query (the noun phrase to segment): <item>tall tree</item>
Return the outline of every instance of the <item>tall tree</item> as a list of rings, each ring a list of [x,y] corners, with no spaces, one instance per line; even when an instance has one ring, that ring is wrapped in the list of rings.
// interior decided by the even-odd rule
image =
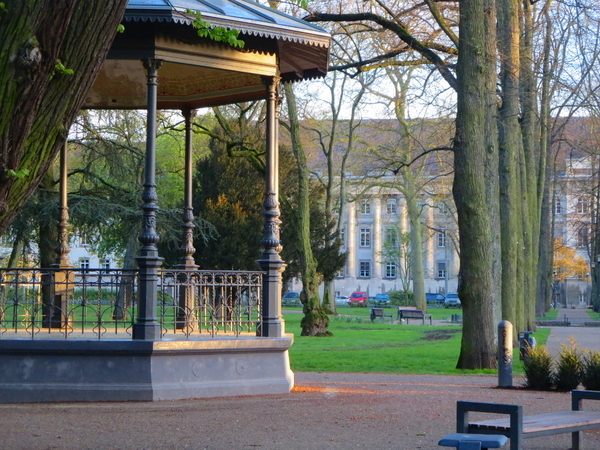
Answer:
[[[92,2],[84,0],[30,0],[3,2],[0,9],[0,82],[3,88],[0,92],[0,102],[3,106],[0,115],[0,233],[4,232],[19,209],[36,188],[65,140],[70,126],[109,49],[127,4],[127,0],[109,0],[102,2]]]

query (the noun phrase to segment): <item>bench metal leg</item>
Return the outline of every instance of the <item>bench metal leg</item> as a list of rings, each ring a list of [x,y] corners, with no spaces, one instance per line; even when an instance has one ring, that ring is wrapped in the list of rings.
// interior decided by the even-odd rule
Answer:
[[[580,444],[581,432],[573,432],[572,435],[572,450],[580,450]]]

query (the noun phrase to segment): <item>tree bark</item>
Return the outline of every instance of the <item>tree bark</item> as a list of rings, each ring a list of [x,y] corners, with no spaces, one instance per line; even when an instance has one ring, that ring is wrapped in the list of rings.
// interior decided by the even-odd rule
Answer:
[[[0,100],[3,109],[0,115],[0,233],[4,232],[17,211],[33,192],[64,142],[69,128],[85,97],[109,49],[128,0],[107,0],[100,2],[81,0],[23,0],[4,3],[6,10],[0,14]]]
[[[486,199],[486,183],[491,182],[485,178],[485,144],[486,90],[488,73],[487,68],[485,14],[485,0],[463,0],[460,4],[460,42],[457,69],[457,108],[456,133],[454,142],[455,162],[455,175],[453,191],[458,216],[461,257],[458,292],[463,306],[464,323],[460,354],[457,369],[492,368],[496,367],[495,326],[493,319],[493,304],[492,235]]]
[[[299,126],[294,92],[292,84],[286,84],[284,88],[290,122],[290,132],[293,152],[297,162],[298,188],[297,198],[298,210],[295,216],[297,222],[299,254],[303,287],[300,297],[303,307],[304,316],[301,322],[302,336],[327,336],[332,334],[328,330],[329,319],[321,304],[318,291],[319,283],[317,271],[317,262],[313,256],[310,238],[310,205],[309,172],[305,154],[300,139]]]

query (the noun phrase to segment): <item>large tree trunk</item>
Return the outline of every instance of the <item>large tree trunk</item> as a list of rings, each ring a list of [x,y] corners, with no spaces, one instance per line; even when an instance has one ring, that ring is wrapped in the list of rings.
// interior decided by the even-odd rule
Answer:
[[[526,170],[521,166],[522,139],[519,121],[519,74],[520,60],[519,43],[518,0],[499,0],[498,5],[498,47],[501,58],[501,105],[499,113],[500,195],[502,254],[502,318],[513,323],[515,330],[521,329],[523,320],[522,307],[525,268],[522,249],[525,245],[524,238],[522,202],[521,170]]]
[[[485,20],[486,32],[486,52],[487,56],[486,99],[485,133],[486,141],[485,145],[486,153],[486,179],[491,180],[497,180],[499,171],[498,138],[498,128],[497,81],[495,76],[497,55],[496,22],[496,0],[485,0],[486,15]],[[493,314],[493,322],[497,324],[502,320],[501,303],[501,289],[502,277],[501,236],[500,227],[496,225],[500,223],[500,207],[499,184],[494,182],[486,183],[486,193],[488,212],[490,218],[492,246],[492,271],[493,285],[499,287],[492,290]]]
[[[329,318],[322,307],[318,292],[319,282],[317,271],[317,262],[313,256],[310,238],[310,207],[309,172],[305,154],[300,139],[299,126],[294,92],[291,84],[286,84],[284,88],[290,122],[290,132],[293,151],[297,161],[298,189],[297,198],[298,210],[295,216],[297,221],[299,255],[303,287],[300,297],[303,307],[304,316],[301,322],[302,336],[321,336],[332,335],[328,330]]]
[[[537,257],[539,253],[540,231],[540,219],[542,199],[542,193],[545,179],[539,175],[540,153],[539,143],[535,136],[539,135],[537,113],[537,93],[536,81],[533,69],[533,16],[532,7],[529,1],[521,2],[522,29],[520,72],[520,98],[522,114],[521,127],[523,139],[524,162],[525,174],[523,178],[524,212],[523,216],[524,230],[524,247],[526,266],[524,297],[524,308],[525,330],[535,330],[535,310],[537,287]]]
[[[21,0],[2,3],[6,10],[0,13],[0,101],[2,108],[0,115],[0,233],[4,232],[17,211],[33,192],[64,142],[69,128],[107,53],[127,4],[127,0],[106,0],[99,2],[84,0]]]
[[[460,4],[460,41],[457,74],[457,95],[458,99],[455,144],[455,175],[453,191],[458,216],[461,257],[458,292],[463,305],[464,322],[460,356],[457,365],[460,369],[494,368],[496,364],[495,334],[496,328],[493,319],[493,286],[492,237],[486,198],[486,183],[494,181],[486,179],[485,172],[486,163],[485,148],[486,87],[489,74],[486,50],[485,0],[463,0]]]

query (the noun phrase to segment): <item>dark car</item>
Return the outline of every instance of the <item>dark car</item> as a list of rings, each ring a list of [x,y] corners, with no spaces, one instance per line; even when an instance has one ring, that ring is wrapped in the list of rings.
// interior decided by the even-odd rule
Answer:
[[[444,302],[445,298],[442,294],[436,293],[426,293],[426,302],[429,304],[443,304]]]
[[[377,294],[374,298],[374,305],[377,306],[382,307],[391,306],[390,297],[388,294]]]
[[[298,306],[300,303],[300,294],[296,292],[289,292],[285,294],[284,295],[282,299],[282,305],[285,306]]]

